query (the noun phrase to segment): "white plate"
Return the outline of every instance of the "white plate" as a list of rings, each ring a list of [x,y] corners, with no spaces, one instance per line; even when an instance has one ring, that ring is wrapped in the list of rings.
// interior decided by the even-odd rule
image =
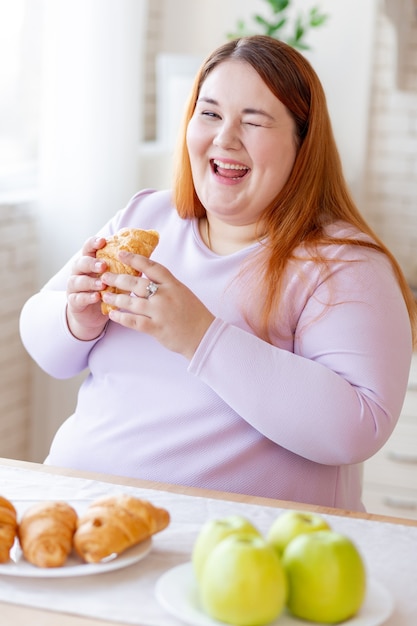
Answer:
[[[152,545],[152,540],[148,539],[127,550],[118,556],[113,556],[101,562],[92,564],[83,562],[77,555],[71,553],[64,566],[52,568],[39,568],[31,564],[24,559],[20,546],[16,542],[11,551],[11,559],[8,563],[0,564],[0,575],[4,575],[20,577],[45,578],[57,578],[74,577],[99,574],[127,567],[141,560],[150,552]]]
[[[73,551],[69,556],[64,566],[56,568],[37,568],[24,559],[18,540],[17,539],[10,552],[10,561],[0,565],[0,575],[5,575],[19,577],[46,578],[60,578],[84,576],[99,574],[127,567],[145,558],[152,548],[152,538],[136,545],[119,555],[113,555],[98,563],[86,563]],[[41,500],[20,499],[13,502],[20,518],[27,508]],[[79,500],[73,499],[66,501],[81,515],[93,500]]]
[[[224,623],[211,618],[203,612],[199,604],[197,585],[193,573],[192,564],[189,562],[166,571],[157,581],[155,591],[158,602],[170,613],[184,622],[193,626],[224,626]],[[347,626],[379,626],[390,616],[393,610],[393,599],[387,590],[377,582],[370,580],[368,584],[368,589],[365,601],[358,615],[343,623]],[[284,612],[271,626],[307,626],[310,622],[294,618]],[[316,622],[313,626],[319,626]]]

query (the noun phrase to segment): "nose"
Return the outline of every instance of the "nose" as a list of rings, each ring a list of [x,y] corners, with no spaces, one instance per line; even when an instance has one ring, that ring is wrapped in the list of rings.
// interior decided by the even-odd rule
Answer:
[[[213,144],[218,147],[224,149],[237,149],[241,147],[241,140],[239,130],[236,125],[237,124],[232,123],[224,122],[218,129],[216,134],[213,140]]]

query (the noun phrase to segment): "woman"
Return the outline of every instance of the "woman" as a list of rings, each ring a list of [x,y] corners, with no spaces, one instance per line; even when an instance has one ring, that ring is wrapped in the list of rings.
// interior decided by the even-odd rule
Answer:
[[[396,261],[359,214],[346,188],[320,81],[304,57],[283,43],[262,35],[229,42],[215,51],[203,65],[194,83],[179,144],[173,193],[146,190],[137,194],[43,289],[26,303],[21,314],[21,335],[27,350],[43,369],[56,378],[72,377],[88,367],[91,373],[81,387],[75,412],[57,432],[47,460],[49,464],[357,510],[361,510],[361,464],[385,443],[395,427],[405,395],[416,323],[415,304]],[[125,226],[158,230],[161,240],[151,259],[126,253],[119,258],[144,274],[140,277],[112,274],[95,256],[107,237]],[[104,293],[103,300],[116,307],[107,318],[100,311],[100,291],[107,286],[119,287],[131,295]]]

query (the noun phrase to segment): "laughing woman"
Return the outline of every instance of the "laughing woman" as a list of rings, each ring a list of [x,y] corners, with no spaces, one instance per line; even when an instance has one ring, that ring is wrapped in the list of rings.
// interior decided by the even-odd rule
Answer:
[[[58,430],[45,463],[54,465],[362,511],[360,465],[384,445],[396,425],[404,399],[416,330],[416,305],[395,259],[366,223],[351,198],[345,182],[321,83],[306,58],[286,44],[261,35],[228,42],[213,52],[199,70],[191,94],[178,147],[173,191],[141,190],[22,308],[21,335],[28,352],[51,377],[69,378],[88,368],[90,374],[80,388],[76,410]],[[124,227],[158,230],[161,239],[151,258],[125,252],[120,259],[143,275],[114,274],[95,256],[107,238]],[[114,307],[108,316],[101,313],[101,298]],[[100,294],[108,286],[128,292]]]

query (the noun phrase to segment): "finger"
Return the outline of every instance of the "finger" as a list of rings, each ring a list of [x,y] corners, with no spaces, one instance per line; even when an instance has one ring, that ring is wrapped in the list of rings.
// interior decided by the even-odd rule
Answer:
[[[101,277],[101,279],[105,285],[116,288],[121,291],[134,294],[136,296],[147,299],[161,287],[146,277],[134,276],[130,274],[117,274],[109,272],[105,272]],[[153,290],[149,288],[151,284],[157,288]]]
[[[102,301],[118,309],[134,315],[135,316],[142,316],[149,317],[148,310],[146,304],[146,300],[143,298],[132,296],[127,293],[115,293],[107,291],[102,292]]]
[[[100,236],[92,237],[87,240],[84,244],[82,248],[82,255],[95,256],[96,250],[100,249],[106,245],[106,239]]]
[[[106,287],[102,280],[91,277],[87,275],[73,275],[68,278],[67,284],[67,293],[97,292],[102,290]]]
[[[125,292],[130,292],[143,297],[145,294],[146,285],[149,281],[144,278],[134,276],[130,274],[117,274],[110,272],[105,272],[100,278],[105,286],[113,287]],[[144,282],[143,287],[140,287],[140,282]]]
[[[144,274],[151,280],[158,284],[166,282],[173,278],[173,276],[166,267],[144,256],[127,252],[128,251],[121,251],[118,256],[122,262],[130,266],[139,272]]]
[[[81,275],[83,274],[95,276],[100,276],[107,269],[107,265],[105,261],[98,260],[94,257],[88,256],[80,256],[74,263],[72,269],[73,274]]]
[[[128,312],[119,310],[118,309],[114,309],[109,312],[109,317],[112,321],[117,323],[130,329],[145,333],[152,334],[153,328],[153,324],[151,318],[145,315],[133,315]]]
[[[67,299],[68,305],[71,309],[76,310],[82,310],[91,305],[101,302],[101,297],[99,292],[75,292],[73,293],[69,293]]]

